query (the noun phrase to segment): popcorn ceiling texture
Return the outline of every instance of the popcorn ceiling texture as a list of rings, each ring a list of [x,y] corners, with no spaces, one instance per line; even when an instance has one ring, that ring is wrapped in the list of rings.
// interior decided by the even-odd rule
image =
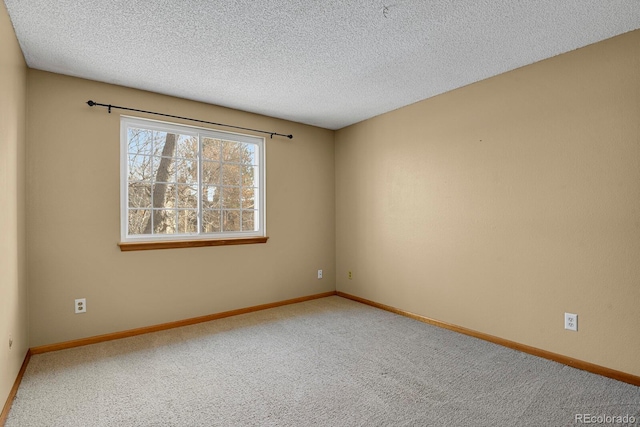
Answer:
[[[4,0],[29,67],[33,68],[166,94],[333,129],[339,128],[448,91],[553,56],[640,28],[640,0],[543,0],[539,1],[485,0],[446,1],[396,0],[387,2],[366,0],[312,2],[275,0],[239,1],[172,1],[134,2],[94,0]],[[114,104],[117,100],[97,100]]]

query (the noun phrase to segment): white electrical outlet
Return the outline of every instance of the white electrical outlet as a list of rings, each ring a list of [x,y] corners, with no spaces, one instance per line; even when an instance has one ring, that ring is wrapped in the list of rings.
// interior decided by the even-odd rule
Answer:
[[[75,313],[77,314],[82,313],[86,313],[87,309],[86,304],[86,300],[87,299],[84,298],[80,299],[75,299]]]
[[[565,313],[565,329],[575,331],[579,330],[578,329],[578,318],[577,314],[567,313]]]
[[[318,270],[317,277],[318,279],[322,279],[323,277],[323,270],[319,269],[321,270]]]

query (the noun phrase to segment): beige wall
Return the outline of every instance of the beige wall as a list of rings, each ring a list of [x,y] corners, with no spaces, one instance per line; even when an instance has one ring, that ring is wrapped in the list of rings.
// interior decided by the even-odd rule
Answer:
[[[27,330],[27,302],[25,248],[25,120],[26,116],[25,112],[27,69],[3,1],[0,1],[0,411],[4,404],[24,359],[29,345]],[[13,340],[12,349],[8,345],[10,335]]]
[[[30,306],[30,344],[36,346],[151,325],[335,290],[335,241],[334,144],[332,131],[151,93],[29,69],[28,118],[29,122],[28,159],[28,238]],[[131,252],[120,252],[117,244],[120,236],[119,191],[119,110],[109,115],[106,109],[85,105],[89,100],[292,134],[295,139],[275,138],[266,140],[267,234],[270,238],[266,244]],[[74,315],[74,298],[87,298],[87,314]],[[317,269],[324,269],[324,279],[317,280]]]
[[[528,66],[356,124],[336,132],[337,282],[338,290],[447,322],[640,376],[640,101],[640,30],[596,44]],[[579,314],[579,333],[563,330],[564,311]],[[346,278],[349,270],[353,271],[353,280]]]

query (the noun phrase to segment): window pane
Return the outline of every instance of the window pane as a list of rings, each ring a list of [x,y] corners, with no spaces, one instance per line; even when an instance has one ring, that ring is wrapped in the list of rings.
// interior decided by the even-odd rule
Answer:
[[[197,209],[198,205],[197,200],[198,195],[197,192],[197,185],[177,185],[177,208],[184,208]]]
[[[245,231],[255,231],[255,211],[251,211],[243,210],[242,213],[242,230]]]
[[[206,137],[202,139],[202,156],[204,160],[214,160],[218,161],[220,159],[221,141],[216,139]]]
[[[222,141],[222,160],[225,162],[242,163],[242,155],[243,149],[246,144],[230,141]]]
[[[153,157],[153,170],[152,172],[153,180],[157,182],[176,182],[176,163],[173,158],[165,157]]]
[[[242,197],[241,201],[243,210],[248,208],[252,209],[256,208],[257,204],[258,194],[258,189],[251,187],[244,187],[241,189]]]
[[[231,209],[240,209],[240,187],[222,187],[222,208]]]
[[[175,160],[176,166],[176,181],[181,183],[196,184],[198,177],[198,167],[197,160],[179,159]]]
[[[175,157],[175,151],[177,135],[173,133],[170,133],[158,131],[152,131],[153,155],[157,156],[168,157]]]
[[[128,206],[131,208],[151,208],[151,184],[136,182],[128,184],[128,199],[129,201]]]
[[[176,148],[176,157],[181,158],[193,159],[197,159],[198,153],[198,141],[197,137],[193,136],[185,135],[177,135]]]
[[[216,233],[221,232],[221,210],[205,210],[203,213],[203,233]]]
[[[224,164],[222,166],[222,184],[226,186],[240,186],[241,178],[241,171],[242,167],[240,165]]]
[[[176,233],[176,218],[177,210],[160,209],[162,210],[154,210],[153,220],[154,224],[154,234],[172,234]]]
[[[197,218],[197,210],[182,210],[178,212],[178,233],[186,234],[189,233],[197,233],[198,229]]]
[[[128,210],[128,231],[129,235],[137,235],[144,234],[146,227],[151,225],[147,223],[149,223],[150,217],[150,210]]]
[[[128,157],[128,181],[149,181],[153,178],[152,173],[152,158],[149,156],[138,155],[134,154],[130,154]]]
[[[257,165],[257,146],[254,144],[244,144],[244,148],[242,156],[242,160],[241,163],[248,165]]]
[[[203,208],[208,209],[220,209],[221,205],[221,198],[220,196],[221,188],[216,186],[203,186],[202,196],[203,200]]]
[[[202,180],[203,184],[219,184],[220,182],[221,163],[204,161],[202,167]]]
[[[176,185],[174,184],[158,183],[153,186],[153,208],[173,208],[177,207],[176,194]]]
[[[258,167],[250,166],[243,166],[241,171],[242,173],[242,186],[249,187],[259,187],[258,183],[259,179]]]
[[[150,155],[153,153],[152,141],[153,131],[137,128],[127,128],[128,153]]]
[[[228,210],[222,210],[223,224],[223,231],[227,232],[234,231],[241,231],[240,216],[240,210],[234,210],[232,211]]]

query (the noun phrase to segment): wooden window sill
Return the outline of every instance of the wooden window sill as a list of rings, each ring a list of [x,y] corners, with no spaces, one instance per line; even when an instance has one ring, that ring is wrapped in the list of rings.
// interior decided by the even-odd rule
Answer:
[[[249,238],[212,239],[172,241],[157,241],[135,242],[123,242],[117,243],[121,251],[130,251],[151,250],[164,249],[187,248],[214,246],[238,245],[251,244],[266,243],[269,237],[251,237]]]

